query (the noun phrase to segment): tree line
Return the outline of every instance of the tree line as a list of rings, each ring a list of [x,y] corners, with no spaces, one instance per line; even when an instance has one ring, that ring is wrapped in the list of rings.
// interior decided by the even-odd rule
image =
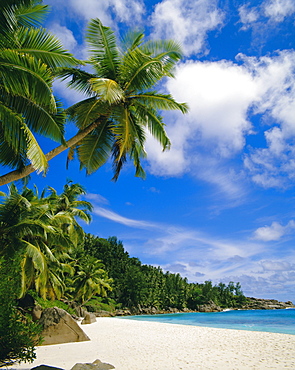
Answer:
[[[87,234],[84,240],[84,252],[102,261],[109,275],[113,280],[113,289],[109,294],[121,307],[136,308],[154,307],[161,310],[166,310],[170,308],[198,310],[200,305],[208,304],[212,302],[221,307],[241,307],[246,299],[242,292],[240,283],[229,282],[228,286],[222,282],[214,286],[210,280],[203,283],[190,283],[178,273],[165,272],[159,267],[143,264],[138,258],[130,257],[128,252],[124,248],[123,243],[115,237],[111,237],[106,239]]]

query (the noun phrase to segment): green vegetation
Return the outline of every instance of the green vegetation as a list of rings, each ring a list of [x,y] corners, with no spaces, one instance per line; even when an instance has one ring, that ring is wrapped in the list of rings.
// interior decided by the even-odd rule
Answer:
[[[161,268],[148,265],[143,265],[137,258],[131,257],[124,249],[123,243],[115,237],[104,239],[89,234],[85,235],[84,248],[85,254],[89,254],[102,261],[109,275],[113,280],[113,290],[109,293],[109,297],[113,298],[121,307],[139,309],[137,308],[154,307],[160,310],[166,310],[170,308],[198,310],[200,305],[213,303],[223,308],[230,307],[240,307],[244,304],[246,299],[242,292],[240,284],[231,282],[227,286],[223,283],[213,286],[211,281],[207,281],[203,284],[193,283],[188,283],[187,279],[180,276],[180,274],[175,274],[168,272],[164,272]]]
[[[72,159],[75,151],[81,165],[89,173],[94,172],[111,157],[113,161],[114,175],[113,180],[117,179],[124,164],[128,158],[133,162],[136,169],[136,176],[145,177],[140,160],[146,156],[144,148],[147,130],[158,140],[165,151],[170,145],[159,110],[179,110],[183,113],[187,112],[187,104],[177,103],[172,96],[158,93],[154,87],[165,77],[173,77],[173,68],[181,57],[180,47],[174,41],[163,41],[143,42],[144,35],[140,33],[129,33],[119,46],[112,30],[103,26],[99,20],[95,19],[90,22],[86,35],[90,56],[88,61],[79,61],[63,50],[59,41],[39,26],[48,8],[36,0],[2,0],[0,7],[0,19],[5,26],[0,33],[0,126],[1,150],[0,163],[16,170],[0,177],[0,186],[23,178],[36,170],[40,172],[45,170],[50,159],[70,148],[68,158]],[[85,93],[85,99],[64,111],[53,96],[52,83],[54,78],[71,78],[69,86]],[[44,155],[33,133],[48,137],[61,143],[61,145]],[[64,136],[65,113],[74,124],[79,132],[66,142]],[[73,66],[86,64],[90,66],[94,72],[87,72]]]
[[[19,273],[19,261],[16,255],[15,260],[7,265],[3,258],[0,258],[0,300],[1,304],[0,315],[0,367],[11,365],[23,361],[31,362],[36,358],[34,348],[39,343],[41,330],[37,324],[32,322],[31,318],[21,313],[16,307],[16,301],[20,287],[17,280],[15,278],[15,274]]]
[[[180,309],[188,308],[194,310],[198,309],[198,306],[212,302],[223,307],[239,307],[245,301],[239,284],[230,283],[226,286],[223,282],[215,286],[209,280],[203,284],[189,283],[178,274],[163,272],[161,268],[142,264],[137,258],[131,257],[125,250],[122,242],[115,237],[104,239],[85,233],[79,224],[78,219],[88,222],[91,220],[90,212],[92,208],[91,203],[77,199],[86,192],[81,185],[68,182],[59,196],[53,188],[44,189],[39,196],[38,189],[32,190],[25,188],[19,192],[15,185],[11,185],[0,206],[0,221],[1,245],[0,256],[9,266],[18,256],[19,264],[18,284],[20,288],[18,298],[22,297],[30,290],[35,292],[34,296],[43,307],[46,300],[62,300],[95,307],[108,306],[110,297],[110,305],[130,308],[147,307],[155,307],[159,309],[175,308]],[[96,302],[95,297],[99,298]]]
[[[33,169],[39,171],[45,171],[47,167],[47,160],[41,148],[35,135],[38,134],[56,141],[64,144],[64,127],[66,115],[60,104],[53,95],[52,84],[55,77],[57,68],[75,66],[80,62],[64,50],[59,40],[41,26],[48,9],[47,5],[42,5],[38,0],[1,0],[0,5],[0,133],[0,164],[21,171],[30,162]],[[8,175],[2,184],[14,181]]]

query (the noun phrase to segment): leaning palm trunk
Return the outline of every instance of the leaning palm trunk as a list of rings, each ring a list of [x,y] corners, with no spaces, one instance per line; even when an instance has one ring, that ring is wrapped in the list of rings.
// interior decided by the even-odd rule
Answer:
[[[155,88],[164,77],[173,77],[173,69],[181,57],[181,51],[179,45],[172,41],[163,41],[143,42],[144,35],[140,33],[129,33],[119,49],[113,32],[109,27],[104,27],[97,18],[90,22],[86,37],[91,55],[87,63],[93,68],[94,74],[75,68],[61,67],[55,75],[64,79],[70,78],[69,86],[85,93],[86,99],[70,107],[66,111],[70,120],[75,123],[79,131],[74,137],[45,155],[47,162],[70,147],[70,153],[69,158],[73,157],[73,152],[76,152],[81,167],[86,169],[87,174],[93,173],[104,164],[111,157],[113,161],[113,167],[114,173],[113,180],[117,180],[121,170],[128,159],[132,161],[136,170],[135,175],[139,177],[145,177],[145,173],[141,165],[141,160],[147,156],[144,147],[147,130],[158,141],[164,150],[170,149],[170,141],[165,130],[165,125],[158,110],[179,110],[183,113],[187,112],[188,108],[186,104],[176,102],[171,95],[158,93]],[[14,171],[0,177],[0,185],[23,178],[35,171],[35,166],[31,164],[23,169]]]
[[[74,146],[98,126],[99,122],[94,122],[87,127],[79,132],[73,137],[67,141],[65,145],[61,145],[52,150],[45,155],[47,161],[49,161],[58,155],[66,150],[70,147]],[[36,171],[32,164],[25,166],[25,168],[21,170],[15,170],[8,173],[4,175],[0,176],[0,186],[16,181],[20,180]]]

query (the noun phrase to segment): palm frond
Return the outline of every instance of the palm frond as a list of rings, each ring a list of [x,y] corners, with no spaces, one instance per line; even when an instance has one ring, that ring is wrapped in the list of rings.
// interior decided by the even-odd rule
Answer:
[[[25,118],[26,125],[34,132],[50,138],[54,140],[63,144],[65,143],[63,135],[64,133],[64,127],[66,115],[64,110],[62,108],[61,103],[57,100],[55,101],[54,110],[53,112],[48,111],[48,107],[46,106],[39,105],[32,101],[27,97],[11,95],[4,91],[2,91],[2,98],[4,104],[12,109],[12,113],[18,114]],[[4,121],[5,123],[9,122],[8,118]]]
[[[130,31],[126,33],[122,39],[123,51],[123,53],[129,52],[140,46],[142,43],[144,38],[144,34],[142,32],[136,31],[138,32]]]
[[[10,32],[20,25],[28,27],[39,27],[43,20],[46,15],[48,9],[48,5],[43,5],[38,2],[40,1],[32,0],[2,0],[0,4],[0,22],[1,26],[0,30],[0,34],[4,34]]]
[[[55,106],[55,103],[51,89],[52,74],[46,65],[41,62],[41,61],[27,55],[23,55],[15,51],[9,50],[2,50],[0,56],[0,67],[1,85],[6,91],[14,95],[26,96],[31,100],[35,102],[38,101],[42,104],[47,105],[53,110]]]
[[[105,164],[108,159],[111,152],[113,136],[110,130],[109,123],[107,120],[103,120],[93,132],[85,137],[79,144],[77,149],[78,155],[81,165],[81,167],[86,169],[88,175],[89,174],[95,171],[104,164]]]
[[[18,156],[14,160],[17,158],[18,165],[22,165],[20,154],[24,155],[28,158],[35,169],[40,172],[46,170],[47,166],[47,160],[36,139],[23,120],[21,114],[16,114],[9,109],[2,105],[0,105],[0,121],[6,124],[1,124],[0,137],[3,137],[4,142],[8,144],[2,146],[4,150],[3,155],[1,155],[1,161],[5,164],[14,164],[8,160],[7,154],[11,154],[11,148],[13,152],[18,153]],[[9,121],[10,125],[6,125]]]
[[[162,117],[160,114],[158,114],[156,109],[152,109],[149,105],[143,104],[136,100],[135,106],[135,110],[134,114],[136,115],[138,121],[142,122],[143,125],[147,127],[149,131],[152,135],[162,146],[164,150],[169,149],[171,144],[166,132]]]
[[[114,133],[113,160],[114,179],[116,182],[123,165],[127,159],[127,154],[133,159],[136,171],[138,177],[141,173],[144,178],[144,172],[140,164],[140,159],[146,156],[144,148],[145,137],[144,126],[134,110],[125,108],[121,112],[122,117],[117,117],[116,122],[112,127],[113,135]],[[120,113],[120,110],[116,111]]]
[[[116,43],[116,39],[113,31],[108,27],[103,26],[99,19],[94,19],[90,21],[87,32],[86,37],[87,42],[88,42],[91,55],[90,59],[98,74],[98,77],[108,78],[109,79],[116,80],[118,74],[119,60],[119,55]]]
[[[45,267],[47,264],[45,257],[38,247],[37,247],[29,242],[28,242],[24,240],[23,242],[26,244],[27,248],[26,249],[26,254],[28,259],[29,257],[32,261],[34,268],[39,271],[42,272],[44,271]]]
[[[101,100],[111,105],[111,104],[115,104],[120,102],[124,100],[124,92],[116,81],[110,79],[102,78],[93,78],[88,82],[90,82],[92,89]]]
[[[89,82],[90,79],[96,77],[96,76],[88,72],[75,68],[67,68],[63,67],[65,68],[57,68],[54,73],[55,76],[62,79],[63,81],[67,80],[68,81],[67,86],[71,88],[73,88],[82,93],[84,93],[89,96],[93,96],[93,91],[90,83]]]
[[[145,43],[141,48],[145,54],[151,55],[155,59],[160,60],[162,64],[165,71],[166,76],[173,77],[173,70],[177,62],[181,59],[182,55],[182,51],[181,47],[178,43],[173,40],[150,40]]]
[[[26,6],[28,5],[23,3],[25,2],[20,1],[20,5],[15,11],[15,15],[18,23],[23,26],[26,27],[38,27],[41,25],[45,18],[49,9],[48,10],[48,5],[44,5],[40,4],[39,5],[37,1],[31,1],[32,6]]]
[[[47,160],[43,152],[38,143],[38,142],[32,133],[28,128],[26,125],[22,125],[21,129],[23,130],[26,137],[27,147],[26,155],[35,170],[39,173],[46,170],[48,165]]]
[[[110,106],[102,101],[96,97],[86,99],[72,106],[66,110],[66,112],[71,120],[76,124],[79,129],[83,129],[89,125],[93,122],[101,119],[105,116],[107,116],[110,110]]]
[[[23,125],[24,121],[22,116],[14,112],[9,108],[4,105],[0,105],[0,146],[1,154],[0,161],[2,165],[8,166],[12,168],[23,168],[27,162],[25,157],[26,145],[25,135],[18,129]],[[17,136],[11,136],[10,134],[14,131],[13,128],[17,128]],[[7,127],[3,127],[8,121],[12,124]],[[19,134],[22,136],[18,138]]]
[[[74,209],[73,208],[72,213],[74,217],[78,217],[79,218],[87,223],[90,223],[91,219],[92,219],[90,214],[86,212],[83,210],[76,208],[78,209]]]
[[[146,178],[146,174],[142,166],[141,165],[141,159],[147,155],[145,154],[147,153],[143,152],[143,147],[137,143],[135,143],[130,153],[130,157],[132,160],[136,170],[135,175],[137,177],[144,179]]]
[[[153,109],[166,110],[180,110],[183,114],[187,113],[189,109],[187,104],[185,103],[180,103],[176,102],[172,96],[173,95],[167,94],[160,94],[156,92],[152,91],[149,91],[145,92],[136,94],[132,94],[128,96],[127,100],[131,99],[135,99],[136,103],[138,100],[142,105],[146,105],[147,107],[151,106]]]
[[[121,72],[122,80],[124,81],[123,86],[124,91],[140,91],[150,89],[161,80],[165,76],[165,72],[161,61],[154,58],[152,58],[148,55],[144,53],[138,48],[125,55],[121,68]]]
[[[28,54],[40,60],[51,68],[64,67],[75,66],[83,64],[83,62],[73,57],[71,53],[70,53],[64,49],[62,44],[59,39],[55,36],[49,33],[46,29],[40,28],[36,29],[32,28],[28,29],[24,28],[18,28],[18,29],[14,36],[15,40],[17,43],[17,51],[20,53]]]
[[[82,208],[84,210],[90,211],[90,213],[93,209],[93,207],[91,203],[87,201],[79,200],[77,201],[72,201],[71,206],[77,208]]]

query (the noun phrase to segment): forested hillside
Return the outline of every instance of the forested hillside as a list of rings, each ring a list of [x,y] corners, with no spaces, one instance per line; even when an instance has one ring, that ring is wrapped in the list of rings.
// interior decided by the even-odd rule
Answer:
[[[239,283],[231,282],[227,285],[220,283],[214,286],[210,280],[202,284],[194,283],[188,283],[187,279],[178,274],[165,272],[159,267],[142,264],[140,260],[130,256],[125,250],[122,242],[115,237],[105,239],[86,234],[83,247],[85,254],[89,254],[102,262],[109,277],[113,279],[113,288],[109,295],[120,307],[136,308],[153,307],[166,310],[170,308],[198,310],[200,305],[214,303],[221,307],[238,307],[245,303],[246,298],[244,296]],[[109,301],[105,298],[105,302]]]

